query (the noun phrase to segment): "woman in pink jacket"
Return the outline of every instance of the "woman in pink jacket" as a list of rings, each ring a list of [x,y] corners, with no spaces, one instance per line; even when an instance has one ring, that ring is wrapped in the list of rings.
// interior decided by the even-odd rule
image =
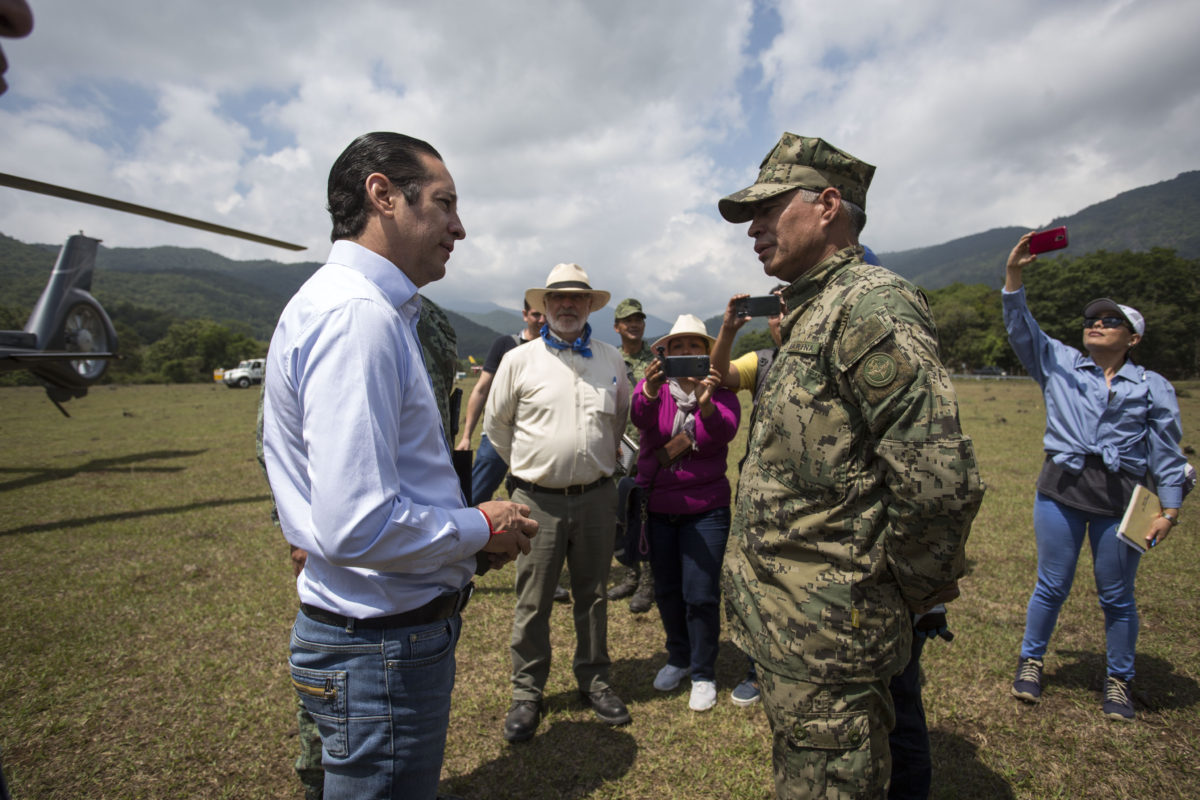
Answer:
[[[662,359],[653,361],[632,394],[631,419],[641,432],[637,479],[648,498],[647,534],[655,583],[655,598],[665,630],[668,662],[657,674],[653,686],[661,691],[673,691],[690,674],[692,681],[689,707],[696,712],[710,709],[716,701],[715,666],[719,643],[720,617],[719,592],[720,572],[729,531],[731,490],[726,474],[727,447],[739,428],[740,409],[736,394],[720,386],[721,374],[710,368],[706,376],[666,378]],[[692,315],[681,315],[668,335],[654,343],[653,349],[667,356],[706,356],[715,340],[708,336],[702,320]]]

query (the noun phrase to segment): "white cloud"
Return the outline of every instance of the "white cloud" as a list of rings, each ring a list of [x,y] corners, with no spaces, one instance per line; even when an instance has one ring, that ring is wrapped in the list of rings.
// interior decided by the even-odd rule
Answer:
[[[1029,0],[993,4],[863,2],[856,4],[859,22],[849,64],[838,59],[840,39],[812,40],[811,29],[833,29],[842,12],[827,7],[824,18],[815,18],[812,3],[781,3],[783,31],[764,58],[764,68],[774,81],[773,114],[786,128],[824,137],[879,167],[869,198],[870,222],[864,237],[887,250],[932,244],[1004,224],[1040,224],[1134,187],[1169,178],[1200,165],[1194,130],[1198,122],[1200,55],[1193,44],[1200,29],[1200,6],[1178,0],[1042,3]]]
[[[0,170],[76,187],[308,245],[297,255],[97,209],[0,190],[0,231],[26,241],[57,242],[81,227],[113,246],[171,244],[209,248],[236,258],[323,259],[329,244],[323,192],[329,164],[351,139],[366,130],[399,130],[427,139],[443,153],[458,185],[468,238],[456,249],[447,277],[428,292],[450,306],[456,296],[517,306],[525,288],[541,284],[553,263],[577,260],[615,297],[639,296],[657,317],[717,313],[730,293],[768,287],[742,226],[728,226],[715,215],[715,200],[751,181],[758,163],[784,128],[824,138],[880,166],[870,197],[867,240],[880,251],[932,244],[1001,224],[1037,224],[1127,189],[1196,168],[1200,60],[1192,44],[1200,30],[1200,6],[1182,1],[973,4],[864,0],[848,8],[788,0],[752,5],[751,0],[461,2],[410,6],[380,0],[336,5],[305,0],[74,3],[38,2],[34,34],[7,45],[10,92],[0,99]],[[767,51],[747,53],[753,12],[768,20],[776,7],[781,26]],[[769,113],[736,91],[760,58]]]

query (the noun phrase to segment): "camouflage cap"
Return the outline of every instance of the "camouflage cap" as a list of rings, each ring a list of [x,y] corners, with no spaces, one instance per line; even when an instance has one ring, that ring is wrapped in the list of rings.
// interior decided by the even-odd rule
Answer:
[[[836,187],[844,198],[865,210],[865,199],[875,168],[819,138],[801,136],[786,131],[777,144],[763,161],[755,184],[721,199],[718,203],[720,214],[729,222],[737,223],[749,221],[752,216],[752,204],[762,200],[798,188],[820,191],[828,187]]]
[[[646,316],[641,304],[636,298],[626,298],[617,305],[614,314],[614,321],[620,320],[633,315],[638,314]]]

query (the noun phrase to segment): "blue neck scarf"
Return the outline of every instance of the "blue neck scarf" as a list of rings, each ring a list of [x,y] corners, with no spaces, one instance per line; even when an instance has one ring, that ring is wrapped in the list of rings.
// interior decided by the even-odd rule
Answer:
[[[585,323],[582,336],[571,343],[567,343],[551,334],[548,323],[545,323],[540,330],[541,336],[548,346],[556,350],[574,350],[586,358],[592,357],[590,346],[591,327],[589,323]]]

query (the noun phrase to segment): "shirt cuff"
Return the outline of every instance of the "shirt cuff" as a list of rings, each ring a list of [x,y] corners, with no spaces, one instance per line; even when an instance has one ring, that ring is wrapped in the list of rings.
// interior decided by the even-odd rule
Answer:
[[[1160,487],[1158,494],[1160,503],[1163,508],[1180,508],[1183,498],[1183,492],[1181,487],[1171,486],[1173,487]]]
[[[479,510],[473,507],[451,510],[450,514],[460,533],[460,539],[465,552],[463,558],[472,556],[487,545],[491,534],[485,517]]]

